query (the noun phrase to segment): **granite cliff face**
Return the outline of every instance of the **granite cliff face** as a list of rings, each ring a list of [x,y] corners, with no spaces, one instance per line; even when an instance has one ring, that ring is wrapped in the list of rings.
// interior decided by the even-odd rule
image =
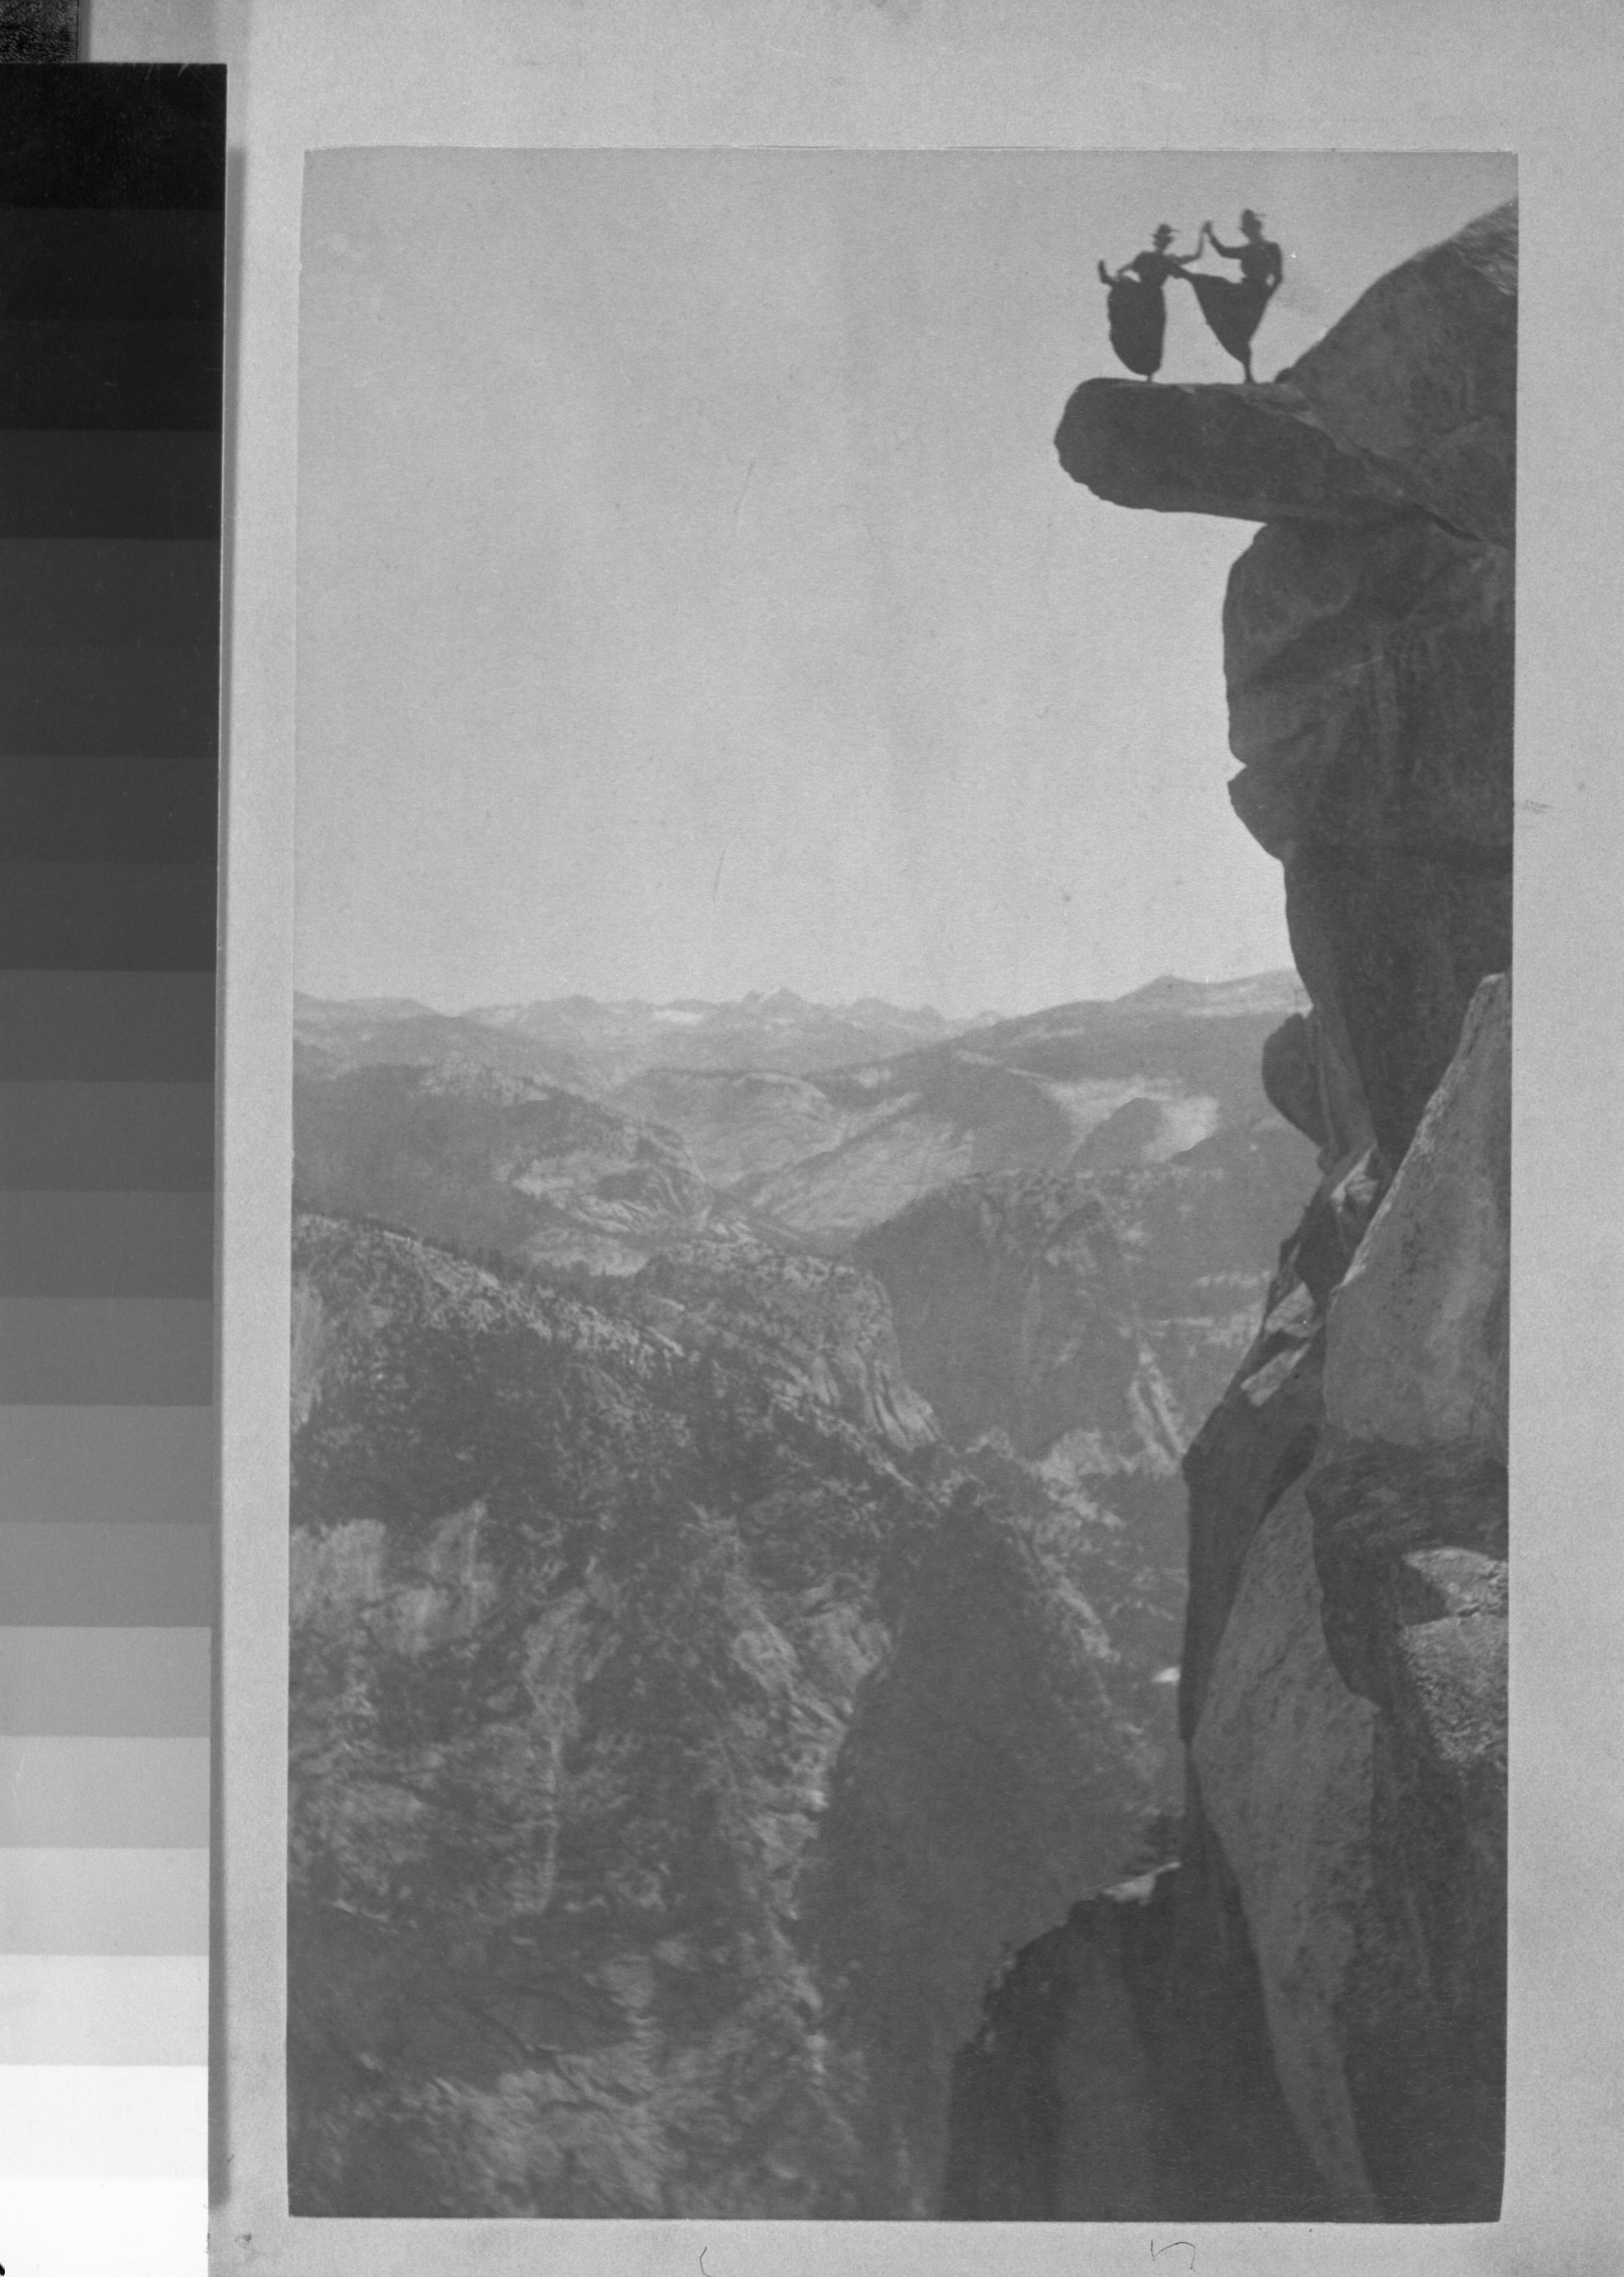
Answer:
[[[1490,2220],[1498,2212],[1503,2144],[1506,1891],[1506,1439],[1508,1279],[1515,213],[1504,208],[1381,280],[1296,367],[1261,388],[1157,387],[1092,380],[1071,399],[1056,441],[1066,470],[1116,505],[1228,515],[1264,524],[1231,573],[1224,621],[1237,813],[1282,864],[1293,950],[1313,1005],[1275,1033],[1262,1055],[1269,1096],[1319,1149],[1323,1181],[1282,1254],[1260,1334],[1189,1452],[1190,1595],[1179,1695],[1189,1784],[1178,1867],[1085,1906],[1025,1956],[960,2059],[946,2205],[963,2218]]]
[[[957,1182],[926,1197],[855,1244],[852,1254],[888,1292],[903,1367],[957,1443],[1003,1432],[1018,1455],[1081,1475],[1176,1477],[1183,1451],[1251,1340],[1269,1282],[1266,1260],[1277,1251],[1311,1176],[1300,1138],[1275,1116],[1224,1131],[1164,1163],[1097,1172],[1014,1173]]]

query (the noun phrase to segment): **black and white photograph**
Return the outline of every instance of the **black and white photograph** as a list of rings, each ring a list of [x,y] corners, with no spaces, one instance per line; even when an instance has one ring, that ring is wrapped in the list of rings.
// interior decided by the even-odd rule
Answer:
[[[934,2223],[1488,2224],[1499,2217],[1506,2121],[1507,1507],[1517,162],[1492,152],[370,148],[315,149],[305,161],[300,277],[286,2046],[288,2208],[294,2216]]]

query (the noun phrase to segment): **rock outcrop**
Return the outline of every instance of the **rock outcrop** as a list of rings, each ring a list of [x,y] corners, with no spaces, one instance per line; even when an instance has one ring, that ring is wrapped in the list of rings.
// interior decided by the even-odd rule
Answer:
[[[1510,963],[1516,214],[1506,207],[1380,281],[1315,347],[1271,386],[1154,388],[1104,379],[1085,383],[1069,404],[1056,442],[1067,470],[1116,504],[1228,515],[1266,524],[1232,571],[1224,616],[1231,747],[1243,765],[1230,795],[1246,826],[1283,863],[1293,952],[1329,1046],[1354,1078],[1389,1166],[1396,1166],[1450,1057],[1476,981]]]
[[[931,2217],[942,2207],[953,2052],[975,2030],[983,1999],[1013,1953],[1065,1910],[1073,1891],[1110,1884],[1136,1849],[1164,1760],[1136,1709],[1132,1665],[1090,1601],[1116,1521],[1104,1514],[1064,1530],[1015,1505],[966,1489],[949,1510],[915,1573],[892,1658],[862,1694],[833,1775],[805,1912],[815,1975],[826,1995],[830,2037],[860,2068],[865,2083],[862,2180],[850,2210],[865,2217]]]
[[[1300,364],[1267,387],[1171,389],[1090,381],[1071,399],[1056,441],[1066,470],[1114,504],[1262,521],[1231,577],[1224,624],[1237,813],[1283,866],[1293,951],[1314,1009],[1277,1029],[1263,1052],[1269,1097],[1319,1149],[1323,1182],[1282,1255],[1258,1338],[1189,1453],[1190,1595],[1179,1698],[1189,1783],[1181,1857],[1132,1910],[1098,1898],[1024,1958],[961,2060],[947,2201],[965,2217],[1488,2220],[1499,2208],[1505,2058],[1506,1502],[1515,211],[1504,208],[1382,279]],[[1018,2152],[987,2113],[990,2081],[1047,2118]],[[1063,1988],[1061,2014],[1033,2028],[1033,1975]],[[1130,2111],[1131,2155],[1102,2160]],[[1191,2102],[1191,2077],[1210,2084],[1223,2108]]]
[[[1508,203],[1380,278],[1315,347],[1266,386],[1161,386],[1147,395],[1137,383],[1111,379],[1086,381],[1069,402],[1056,442],[1065,471],[1114,504],[1262,522],[1387,519],[1408,505],[1459,530],[1509,544],[1514,521],[1517,272],[1516,208]]]

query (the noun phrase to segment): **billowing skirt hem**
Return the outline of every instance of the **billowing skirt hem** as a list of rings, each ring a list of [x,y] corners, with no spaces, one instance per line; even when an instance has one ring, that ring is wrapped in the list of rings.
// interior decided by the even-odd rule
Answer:
[[[1214,276],[1192,275],[1188,278],[1208,325],[1227,353],[1244,363],[1271,293],[1265,285]]]
[[[1162,286],[1128,282],[1112,284],[1109,290],[1107,312],[1111,345],[1121,362],[1138,376],[1148,378],[1159,369],[1162,362],[1165,327],[1165,305]]]

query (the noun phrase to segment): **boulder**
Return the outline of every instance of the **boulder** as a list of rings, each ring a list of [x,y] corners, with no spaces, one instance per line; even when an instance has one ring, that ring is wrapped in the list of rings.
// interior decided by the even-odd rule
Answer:
[[[1359,1156],[1328,1173],[1282,1254],[1261,1326],[1231,1388],[1193,1442],[1182,1465],[1189,1492],[1189,1581],[1179,1695],[1181,1732],[1187,1742],[1193,1734],[1215,1658],[1254,1538],[1267,1515],[1312,1460],[1323,1421],[1324,1305],[1358,1246],[1378,1193],[1367,1156]]]
[[[1261,1976],[1277,2074],[1297,2128],[1344,2220],[1377,2220],[1382,2211],[1366,2166],[1348,2070],[1344,2017],[1360,1963],[1373,1872],[1369,1835],[1376,1710],[1346,1685],[1326,1649],[1310,1513],[1300,1485],[1281,1498],[1254,1537],[1216,1661],[1192,1748],[1206,1809],[1236,1877]]]
[[[1279,523],[1260,533],[1232,569],[1224,611],[1231,749],[1247,771],[1231,784],[1231,801],[1252,834],[1277,857],[1302,842],[1431,856],[1436,860],[1505,866],[1511,844],[1512,568],[1504,549],[1456,537],[1429,522],[1403,520],[1349,529]]]
[[[1465,1448],[1420,1450],[1347,1440],[1330,1433],[1304,1482],[1323,1600],[1325,1643],[1343,1680],[1376,1710],[1361,1966],[1345,2005],[1346,2068],[1366,2167],[1388,2219],[1491,2220],[1498,2215],[1505,2121],[1506,1888],[1506,1507],[1505,1471],[1490,1458]]]
[[[1321,1387],[1322,1342],[1312,1334],[1307,1338],[1258,1338],[1250,1395],[1225,1400],[1215,1410],[1190,1450],[1184,1466],[1190,1495],[1189,1589],[1179,1689],[1181,1730],[1186,1741],[1192,1737],[1253,1539],[1276,1499],[1302,1474],[1313,1454],[1323,1414]],[[1304,1325],[1313,1331],[1312,1307],[1304,1310]]]
[[[1310,844],[1299,849],[1286,867],[1286,910],[1294,954],[1329,1037],[1357,1080],[1361,1117],[1368,1121],[1389,1168],[1401,1159],[1459,1040],[1464,1013],[1481,979],[1508,967],[1513,886],[1508,868],[1492,871],[1391,852]]]
[[[1511,999],[1508,978],[1485,979],[1475,994],[1456,1056],[1430,1101],[1405,1160],[1330,1305],[1325,1380],[1327,1418],[1348,1436],[1418,1448],[1464,1442],[1505,1461],[1506,1452],[1509,1302]]]
[[[1172,385],[1153,387],[1111,377],[1085,381],[1069,400],[1055,440],[1065,472],[1111,504],[1257,522],[1280,519],[1333,522],[1384,521],[1416,504],[1402,473],[1344,445],[1314,415],[1302,392],[1291,387]]]
[[[1315,1051],[1315,1033],[1309,1017],[1294,1013],[1264,1041],[1261,1071],[1265,1094],[1278,1113],[1323,1151],[1329,1138],[1321,1093]]]
[[[1267,1097],[1285,1118],[1316,1144],[1321,1173],[1341,1171],[1373,1148],[1374,1136],[1359,1078],[1352,1068],[1346,1044],[1339,1047],[1328,1023],[1316,1009],[1305,1015],[1293,1015],[1265,1041],[1260,1074]]]
[[[1065,1922],[1018,1955],[989,2000],[980,2031],[956,2063],[944,2215],[949,2221],[1325,2221],[1335,2205],[1302,2146],[1276,2079],[1262,1994],[1235,1885],[1207,1819],[1193,1773],[1180,1862],[1149,1870],[1074,1906]],[[1213,1951],[1224,1950],[1232,1965],[1223,1976],[1210,1967]]]
[[[1514,523],[1519,214],[1513,201],[1479,217],[1445,242],[1422,251],[1384,277],[1280,379],[1297,388],[1342,443],[1404,468],[1407,484],[1438,518],[1464,531],[1510,544]]]

